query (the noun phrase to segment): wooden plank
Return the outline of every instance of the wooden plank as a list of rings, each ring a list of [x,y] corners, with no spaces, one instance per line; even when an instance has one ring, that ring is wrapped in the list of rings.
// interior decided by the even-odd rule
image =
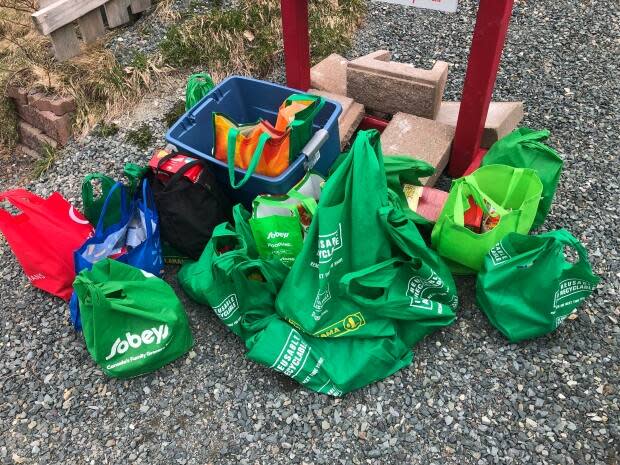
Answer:
[[[104,5],[106,18],[108,18],[108,26],[113,27],[117,27],[129,22],[129,12],[127,8],[129,4],[128,0],[111,0]]]
[[[131,11],[134,15],[135,14],[142,12],[150,8],[151,6],[151,0],[134,0],[132,1],[131,2]]]
[[[33,22],[41,34],[48,35],[52,32],[74,21],[106,3],[107,0],[82,0],[78,1],[72,0],[63,0],[53,1],[32,15]]]
[[[78,38],[73,24],[70,24],[54,31],[50,35],[54,49],[54,53],[57,60],[63,61],[73,57],[80,53],[80,42]]]
[[[77,20],[83,38],[86,43],[91,43],[97,40],[97,38],[103,36],[105,33],[105,27],[101,13],[99,9],[95,9]]]

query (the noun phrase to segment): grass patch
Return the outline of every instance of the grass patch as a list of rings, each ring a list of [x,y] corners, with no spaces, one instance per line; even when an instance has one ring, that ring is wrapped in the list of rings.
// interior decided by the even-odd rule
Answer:
[[[150,145],[154,138],[153,134],[149,126],[145,122],[136,129],[128,131],[126,137],[126,141],[134,145],[143,150],[148,149]]]
[[[164,116],[163,120],[168,128],[172,126],[185,112],[185,101],[179,100]]]
[[[237,7],[229,9],[215,8],[204,14],[194,16],[170,28],[160,46],[165,63],[178,67],[199,67],[210,70],[217,70],[226,74],[236,73],[263,77],[269,73],[277,63],[283,49],[279,0],[240,0]],[[343,52],[349,47],[352,35],[362,19],[365,12],[365,0],[340,0],[337,5],[332,0],[317,0],[311,2],[309,14],[311,47],[313,61],[319,61],[331,53]]]
[[[58,150],[45,142],[42,147],[42,158],[36,161],[33,170],[33,175],[34,179],[40,178],[44,173],[48,171],[53,164],[58,158]]]
[[[101,122],[92,130],[91,134],[97,137],[105,138],[110,137],[115,135],[119,132],[119,128],[116,124],[112,123]]]

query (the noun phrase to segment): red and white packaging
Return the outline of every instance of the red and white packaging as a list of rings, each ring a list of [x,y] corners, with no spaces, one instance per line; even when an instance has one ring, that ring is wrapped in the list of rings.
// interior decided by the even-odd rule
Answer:
[[[148,165],[159,177],[163,181],[165,181],[187,164],[196,161],[196,159],[183,154],[178,154],[165,161],[158,167],[160,160],[166,156],[171,154],[172,150],[165,148],[160,149],[156,149],[151,158]],[[195,165],[184,173],[184,176],[192,182],[195,183],[202,172],[203,166],[201,165]]]

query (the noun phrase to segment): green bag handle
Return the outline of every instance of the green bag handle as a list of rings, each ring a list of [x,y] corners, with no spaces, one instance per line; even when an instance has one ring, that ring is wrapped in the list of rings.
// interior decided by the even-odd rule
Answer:
[[[268,197],[258,196],[253,202],[253,212],[252,217],[256,220],[256,210],[259,205],[271,206],[285,209],[291,211],[296,219],[300,219],[297,205],[289,203],[285,203],[279,199],[273,199]],[[304,196],[294,191],[287,193],[287,197],[298,200],[307,211],[313,215],[316,213],[317,207],[316,201],[312,198]]]
[[[104,182],[108,182],[110,185],[114,185],[115,181],[111,178],[105,174],[98,172],[94,172],[96,173],[91,173],[85,176],[82,185],[82,197],[85,204],[87,202],[91,204],[94,202],[94,193],[92,183],[93,180],[100,180],[103,188]]]
[[[191,75],[188,79],[186,87],[186,103],[185,108],[187,112],[189,110],[194,106],[210,91],[215,87],[215,85],[211,77],[208,73],[197,73]]]
[[[561,229],[552,233],[554,237],[560,244],[571,247],[578,253],[579,257],[579,262],[575,263],[566,262],[573,266],[585,264],[591,273],[591,267],[589,263],[589,259],[587,250],[580,241],[566,230],[565,229]]]
[[[312,100],[315,102],[310,105],[314,107],[312,111],[310,111],[308,115],[303,114],[303,119],[298,120],[295,118],[290,124],[291,126],[304,124],[307,120],[313,120],[326,103],[324,97],[307,94],[293,94],[286,99],[286,103],[296,101]],[[302,113],[307,110],[302,110],[301,114]]]
[[[259,141],[256,147],[244,176],[238,183],[235,180],[235,157],[236,141],[240,131],[236,128],[230,128],[227,137],[228,144],[227,151],[227,157],[229,176],[229,182],[234,189],[238,189],[247,183],[254,173],[262,155],[266,142],[271,139],[270,135],[264,132],[260,136]]]

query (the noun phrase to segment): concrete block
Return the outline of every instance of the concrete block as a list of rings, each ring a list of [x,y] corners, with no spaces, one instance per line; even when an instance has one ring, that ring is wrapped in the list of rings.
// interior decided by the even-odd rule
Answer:
[[[26,89],[13,85],[9,85],[6,89],[6,96],[13,99],[17,105],[24,105],[28,104],[28,98],[27,100],[28,92]]]
[[[523,118],[524,112],[523,102],[491,102],[487,116],[481,143],[481,148],[490,148],[493,143],[513,131],[518,125]],[[455,128],[456,127],[460,106],[460,102],[442,102],[435,121],[437,121]]]
[[[30,97],[29,100],[30,104],[39,110],[52,112],[58,116],[62,116],[68,113],[73,113],[76,109],[75,99],[67,97],[50,97],[39,94],[39,97],[30,102]]]
[[[404,155],[423,160],[431,164],[436,170],[432,176],[421,180],[423,185],[433,186],[449,161],[452,142],[454,135],[454,128],[436,121],[403,113],[397,113],[390,122],[380,137],[384,155]]]
[[[337,54],[332,54],[311,68],[311,88],[319,90],[341,95],[347,95],[347,68],[348,60]]]
[[[342,112],[338,119],[341,151],[346,146],[354,133],[365,114],[364,107],[349,97],[342,95],[336,94],[314,89],[310,89],[308,92],[312,94],[319,95],[332,100],[336,101],[342,105]]]
[[[363,105],[368,109],[390,114],[400,112],[432,119],[436,116],[440,106],[447,78],[448,64],[438,60],[430,70],[416,68],[412,65],[390,61],[390,51],[380,50],[349,62],[347,68],[347,95]]]
[[[61,145],[65,145],[68,141],[72,133],[72,129],[71,118],[69,114],[59,116],[49,111],[41,111],[29,105],[17,105],[17,111],[20,117],[29,124],[44,132],[48,136],[56,141]]]
[[[45,145],[49,145],[53,148],[57,148],[58,144],[55,140],[46,135],[37,128],[34,127],[24,121],[20,121],[18,124],[18,130],[20,137],[20,142],[31,149],[36,151],[41,154],[43,154]]]
[[[37,160],[41,158],[41,154],[36,151],[22,144],[18,144],[15,149],[15,152],[22,155],[27,157],[33,160]]]

